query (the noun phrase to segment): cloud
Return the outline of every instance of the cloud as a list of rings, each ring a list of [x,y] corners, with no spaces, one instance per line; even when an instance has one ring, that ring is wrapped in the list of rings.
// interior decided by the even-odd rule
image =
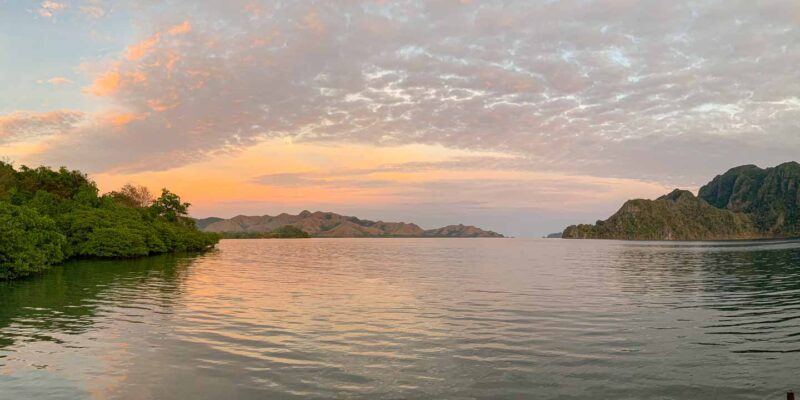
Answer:
[[[189,20],[185,21],[179,25],[173,26],[172,28],[168,29],[168,33],[174,35],[180,34],[187,33],[191,31],[191,25],[189,21],[187,21]]]
[[[104,0],[84,0],[79,6],[79,11],[83,14],[92,18],[101,18],[107,14],[107,9]]]
[[[341,173],[335,174],[299,173],[278,173],[263,175],[251,180],[251,182],[256,184],[279,188],[308,187],[315,187],[339,189],[344,190],[365,189],[386,188],[399,185],[399,183],[395,181],[384,179],[362,179],[342,178],[349,176]]]
[[[70,9],[76,13],[93,19],[97,19],[106,16],[110,9],[105,0],[76,0],[71,6],[66,2],[62,2],[47,0],[41,2],[36,9],[30,10],[41,17],[54,20],[57,15]]]
[[[129,47],[126,52],[126,56],[127,60],[132,61],[138,60],[142,58],[151,52],[160,39],[160,34],[156,34],[144,40]]]
[[[421,206],[459,204],[463,207],[468,198],[469,209],[491,207],[584,211],[588,207],[602,206],[610,210],[617,206],[620,198],[641,197],[658,197],[672,188],[657,183],[628,179],[600,178],[584,175],[570,175],[554,172],[531,172],[529,164],[524,159],[505,157],[482,156],[478,157],[457,157],[441,161],[409,162],[382,165],[374,168],[350,169],[339,169],[328,172],[272,173],[253,178],[248,182],[276,189],[320,189],[330,193],[355,192],[395,204],[417,204]]]
[[[145,116],[111,135],[90,125],[78,135],[57,137],[41,158],[73,163],[92,170],[151,170],[166,169],[240,149],[275,136],[310,142],[367,143],[381,146],[420,143],[463,149],[500,152],[523,159],[530,170],[556,170],[568,173],[651,179],[664,177],[692,184],[737,163],[773,164],[796,156],[799,150],[800,82],[796,66],[800,60],[798,7],[795,1],[634,2],[605,0],[578,2],[483,1],[479,2],[433,1],[287,3],[236,1],[192,1],[131,8],[137,24],[149,30],[124,52],[105,61],[86,92],[101,96],[125,112]]]
[[[141,120],[146,118],[148,114],[134,114],[126,113],[108,112],[103,114],[100,114],[98,118],[101,126],[123,126],[135,121]]]
[[[98,76],[89,87],[84,88],[85,92],[101,97],[105,97],[112,96],[116,94],[127,86],[139,84],[147,80],[147,76],[139,71],[134,71],[120,72],[117,66]]]
[[[41,80],[36,82],[42,84],[47,83],[54,86],[56,86],[74,83],[69,79],[64,77],[63,77],[58,76],[47,79],[48,80]]]
[[[379,174],[391,173],[410,174],[437,171],[463,171],[490,170],[525,171],[529,169],[530,165],[525,159],[518,157],[483,155],[478,156],[452,156],[444,160],[432,161],[413,161],[381,164],[374,167],[352,168],[338,168],[334,171],[325,172],[281,173],[268,174],[257,177],[253,182],[262,183],[294,183],[300,181],[306,182],[323,178],[348,178]]]
[[[116,93],[121,83],[121,76],[119,72],[115,70],[111,70],[96,78],[90,87],[86,88],[86,91],[97,96],[108,96]]]
[[[374,168],[353,170],[346,171],[339,173],[346,175],[363,175],[379,173],[415,173],[433,171],[454,171],[497,170],[527,171],[534,169],[536,165],[529,160],[523,157],[495,156],[461,156],[439,161],[418,161],[389,164],[384,164]]]
[[[319,179],[307,176],[309,174],[297,173],[278,173],[276,174],[269,174],[260,176],[252,180],[254,183],[276,187],[295,187],[315,185],[321,182]]]
[[[157,32],[151,36],[129,47],[126,52],[126,57],[128,61],[136,61],[141,59],[151,53],[161,40],[161,33]],[[189,21],[185,21],[166,30],[169,35],[178,35],[187,33],[191,31],[191,25]]]
[[[53,1],[48,0],[40,3],[39,7],[36,11],[39,15],[45,18],[54,18],[55,14],[63,10],[67,7],[66,3],[61,3]]]
[[[81,122],[85,117],[84,112],[69,110],[61,110],[63,111],[39,112],[15,112],[4,115],[0,115],[0,142],[4,142],[21,139],[32,136],[43,136],[56,134],[73,129],[77,123]]]

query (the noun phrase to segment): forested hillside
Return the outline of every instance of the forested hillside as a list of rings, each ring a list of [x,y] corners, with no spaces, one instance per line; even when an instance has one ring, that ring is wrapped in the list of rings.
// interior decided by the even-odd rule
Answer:
[[[762,169],[754,165],[739,166],[719,175],[700,189],[696,198],[691,192],[677,190],[656,200],[637,199],[626,202],[620,210],[605,221],[599,221],[593,225],[583,224],[566,227],[563,238],[587,238],[653,240],[716,240],[800,237],[800,165],[796,162],[787,162],[771,168]]]
[[[11,279],[29,275],[70,258],[130,258],[162,253],[204,250],[214,246],[220,238],[217,234],[200,232],[187,214],[189,205],[167,189],[163,189],[159,198],[153,198],[147,188],[128,185],[117,191],[99,195],[97,186],[83,172],[62,168],[55,170],[46,167],[30,168],[25,166],[15,169],[11,164],[0,162],[0,279]]]

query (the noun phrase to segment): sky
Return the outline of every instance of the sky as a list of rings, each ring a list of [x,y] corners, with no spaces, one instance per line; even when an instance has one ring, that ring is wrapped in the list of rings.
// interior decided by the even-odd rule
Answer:
[[[193,217],[275,214],[317,209],[378,220],[415,222],[427,229],[454,223],[472,224],[513,236],[537,236],[561,230],[565,225],[605,219],[628,198],[654,198],[675,188],[694,190],[734,165],[755,164],[765,167],[799,158],[800,135],[800,1],[743,0],[698,1],[568,0],[291,1],[215,0],[125,1],[97,0],[0,1],[0,156],[17,164],[63,166],[88,172],[104,193],[129,183],[174,190],[191,203]]]

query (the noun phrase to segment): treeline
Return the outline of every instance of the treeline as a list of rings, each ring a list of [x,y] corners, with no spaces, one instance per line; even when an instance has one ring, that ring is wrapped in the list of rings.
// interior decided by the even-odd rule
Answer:
[[[163,189],[160,197],[154,199],[147,188],[127,185],[120,190],[100,195],[95,183],[79,171],[62,168],[55,170],[46,167],[30,168],[23,166],[16,170],[11,164],[0,161],[0,279],[13,279],[41,271],[52,265],[71,258],[130,258],[162,253],[200,251],[214,246],[220,238],[217,234],[200,232],[188,214],[189,205],[167,189]]]
[[[277,239],[300,238],[309,238],[310,236],[308,233],[296,227],[289,225],[285,225],[268,232],[222,232],[223,238],[230,239]]]

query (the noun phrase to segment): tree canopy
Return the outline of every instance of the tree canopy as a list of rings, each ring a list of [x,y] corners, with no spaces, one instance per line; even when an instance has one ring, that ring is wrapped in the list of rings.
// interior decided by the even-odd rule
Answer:
[[[127,185],[116,191],[99,196],[97,186],[83,172],[63,168],[53,169],[45,167],[31,168],[23,166],[16,170],[10,163],[0,162],[0,279],[12,279],[41,271],[68,258],[126,258],[173,252],[200,251],[214,246],[219,240],[218,234],[199,232],[188,213],[189,204],[182,202],[179,196],[164,188],[159,199],[154,199],[147,188],[142,186]]]
[[[164,188],[160,197],[154,201],[151,207],[154,212],[170,221],[174,222],[187,216],[190,205],[189,203],[182,203],[180,197],[177,195]]]
[[[113,191],[107,194],[109,196],[119,203],[120,203],[129,207],[136,207],[143,208],[151,206],[153,204],[154,200],[153,196],[148,188],[143,186],[138,186],[131,184],[126,184],[118,191]]]

